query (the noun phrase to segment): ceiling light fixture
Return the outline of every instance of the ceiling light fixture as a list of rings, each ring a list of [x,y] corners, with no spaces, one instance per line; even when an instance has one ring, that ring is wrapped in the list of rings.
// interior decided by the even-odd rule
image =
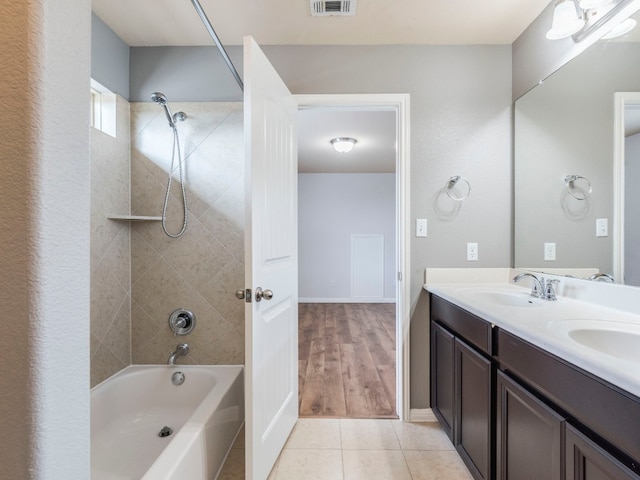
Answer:
[[[547,32],[546,37],[553,40],[566,38],[571,36],[576,43],[580,42],[597,31],[608,34],[606,38],[613,38],[628,32],[635,26],[634,22],[626,22],[628,18],[640,9],[640,0],[558,0],[554,9],[551,29]],[[610,24],[607,31],[605,24]],[[619,25],[624,23],[624,29]]]
[[[340,153],[346,153],[352,150],[357,141],[356,139],[348,137],[338,137],[331,140],[330,142],[335,150]]]

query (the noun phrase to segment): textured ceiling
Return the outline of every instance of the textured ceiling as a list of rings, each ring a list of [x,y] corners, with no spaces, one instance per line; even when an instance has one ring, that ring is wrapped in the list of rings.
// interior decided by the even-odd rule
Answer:
[[[358,0],[355,17],[311,17],[309,0],[201,0],[201,4],[223,44],[228,45],[241,45],[243,35],[252,35],[260,45],[373,45],[396,44],[483,44],[488,45],[511,44],[540,13],[551,0],[404,0],[400,1]],[[212,42],[189,0],[93,0],[93,10],[128,46],[197,45],[211,45]]]

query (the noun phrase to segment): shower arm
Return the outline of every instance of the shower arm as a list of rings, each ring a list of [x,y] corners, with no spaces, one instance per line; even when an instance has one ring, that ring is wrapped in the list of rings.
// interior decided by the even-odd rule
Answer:
[[[198,0],[191,0],[192,3],[196,11],[200,17],[205,27],[212,38],[239,86],[244,93],[244,87],[243,82],[220,40],[217,35]]]

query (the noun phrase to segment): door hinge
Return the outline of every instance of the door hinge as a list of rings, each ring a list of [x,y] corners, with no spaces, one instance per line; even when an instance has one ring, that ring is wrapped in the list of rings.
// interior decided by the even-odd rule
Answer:
[[[398,272],[398,281],[402,281],[402,272]]]

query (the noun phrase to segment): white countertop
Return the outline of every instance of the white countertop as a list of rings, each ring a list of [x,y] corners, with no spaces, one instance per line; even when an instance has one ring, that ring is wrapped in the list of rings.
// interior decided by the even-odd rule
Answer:
[[[523,299],[525,303],[531,289],[507,283],[442,284],[436,283],[429,283],[424,285],[425,290],[453,303],[497,326],[635,395],[640,397],[640,350],[631,353],[635,360],[627,360],[595,350],[575,341],[568,335],[566,326],[581,322],[586,329],[590,325],[589,321],[610,322],[629,329],[640,335],[640,314],[632,311],[625,311],[559,295],[556,302],[531,298],[535,305],[525,306],[508,306],[491,300],[491,292],[505,292],[509,298]]]

